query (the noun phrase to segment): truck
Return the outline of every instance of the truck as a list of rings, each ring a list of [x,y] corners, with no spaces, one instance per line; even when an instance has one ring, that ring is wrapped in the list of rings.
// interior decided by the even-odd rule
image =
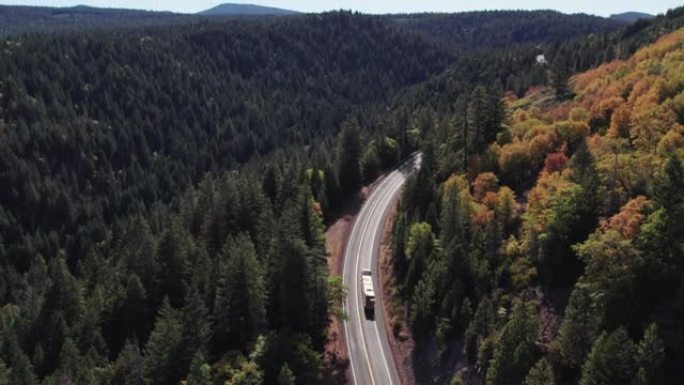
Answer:
[[[373,314],[374,310],[375,302],[375,295],[374,291],[373,284],[372,274],[370,270],[363,270],[361,277],[361,284],[363,296],[364,308],[367,314]]]

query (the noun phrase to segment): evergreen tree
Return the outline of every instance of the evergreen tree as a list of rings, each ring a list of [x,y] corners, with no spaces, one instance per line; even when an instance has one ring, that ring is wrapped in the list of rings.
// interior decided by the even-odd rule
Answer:
[[[358,125],[354,120],[345,124],[340,135],[339,145],[337,154],[338,158],[337,170],[340,186],[343,192],[348,195],[356,193],[362,181],[360,165],[361,155],[361,145]]]
[[[178,366],[178,353],[179,345],[182,340],[182,324],[177,310],[171,308],[169,301],[165,298],[157,316],[152,333],[145,346],[144,363],[145,384],[157,385],[177,383],[183,374]]]
[[[486,96],[487,94],[483,86],[479,86],[474,89],[471,95],[468,107],[467,115],[468,143],[471,153],[475,154],[480,153],[487,144],[485,134],[487,130],[487,103]]]
[[[62,346],[62,349],[60,355],[60,362],[57,371],[58,377],[60,381],[77,383],[79,371],[84,369],[81,366],[80,353],[74,342],[71,338],[67,338]]]
[[[220,263],[219,267],[220,277],[216,294],[215,305],[215,336],[214,347],[216,352],[225,351],[226,347],[242,348],[264,330],[266,312],[265,308],[266,294],[264,283],[263,273],[259,265],[253,243],[244,232],[236,237],[228,237],[219,257]]]
[[[405,283],[404,285],[408,293],[413,293],[414,287],[417,284],[426,268],[431,261],[436,248],[436,241],[431,227],[428,223],[422,222],[411,225],[409,232],[405,253],[408,259],[409,265]]]
[[[579,385],[610,385],[629,384],[634,378],[637,372],[636,359],[635,361],[636,349],[633,342],[622,327],[609,334],[604,333],[599,336],[594,343],[590,352],[582,368],[582,373]]]
[[[179,224],[174,221],[171,225],[169,230],[163,235],[159,247],[158,263],[159,269],[159,291],[158,298],[168,297],[172,305],[176,306],[180,306],[185,295],[184,291],[186,278],[186,269],[189,262],[187,253],[189,252],[190,244],[189,238]]]
[[[510,319],[503,328],[499,337],[496,342],[494,351],[486,376],[486,385],[510,385],[522,383],[526,375],[537,360],[539,355],[538,349],[535,343],[538,330],[536,314],[532,304],[519,304],[514,307]]]
[[[445,190],[441,205],[440,224],[440,240],[442,247],[446,249],[452,244],[463,244],[465,239],[464,228],[462,221],[462,214],[460,211],[461,204],[459,198],[459,190],[456,186],[449,188],[445,188]]]
[[[364,181],[368,182],[372,182],[379,174],[382,166],[381,162],[375,142],[371,142],[368,146],[366,150],[363,154],[360,161],[363,178]]]
[[[434,298],[435,294],[434,287],[434,283],[428,274],[419,280],[413,292],[411,303],[412,302],[409,322],[413,333],[416,337],[418,341],[424,341],[427,337],[434,326]]]
[[[558,100],[559,99],[563,99],[568,96],[569,91],[567,83],[569,76],[569,72],[566,63],[561,59],[559,59],[554,61],[550,68],[548,76],[549,80],[549,84],[553,89]]]
[[[645,384],[657,384],[662,383],[659,381],[662,370],[662,364],[665,357],[665,352],[663,343],[658,334],[658,328],[656,324],[652,323],[646,328],[643,339],[639,343],[637,347],[637,360],[640,369],[640,373],[645,381]]]
[[[15,340],[9,342],[8,352],[7,356],[9,357],[11,370],[9,374],[10,379],[9,383],[13,385],[36,385],[39,383],[34,371],[34,368],[29,359]]]
[[[555,380],[552,366],[546,358],[542,358],[531,368],[527,375],[523,384],[526,385],[555,385]]]
[[[560,352],[564,362],[571,367],[580,367],[584,361],[591,348],[591,346],[598,333],[599,317],[588,285],[581,281],[576,284],[570,297],[559,332],[559,336]]]
[[[142,385],[145,383],[144,374],[144,361],[136,342],[127,341],[120,353],[114,364],[114,368],[112,376],[112,385]]]
[[[185,300],[185,304],[180,311],[180,318],[182,323],[181,340],[179,347],[178,357],[179,361],[177,363],[178,367],[185,369],[191,365],[194,356],[206,351],[206,346],[211,336],[212,329],[209,320],[209,313],[204,301],[195,287],[191,286],[188,290]]]
[[[406,264],[407,260],[406,261],[405,247],[407,230],[406,229],[406,215],[400,209],[393,224],[392,233],[392,255],[394,271],[399,281],[403,278],[407,268]]]
[[[192,361],[185,385],[212,385],[213,382],[211,376],[211,367],[205,362],[205,358],[199,350],[195,355]]]
[[[4,361],[0,360],[0,385],[10,385],[11,369],[7,367]]]
[[[684,167],[680,158],[676,154],[671,154],[667,160],[663,172],[656,181],[655,190],[655,197],[659,206],[665,209],[665,218],[664,234],[662,234],[662,243],[659,249],[664,255],[667,262],[673,262],[680,259],[684,254],[684,225],[681,219],[684,215],[684,199],[681,192],[684,191]]]
[[[295,377],[293,373],[289,368],[287,364],[283,364],[283,365],[279,373],[277,380],[277,384],[280,385],[294,385],[296,380]]]

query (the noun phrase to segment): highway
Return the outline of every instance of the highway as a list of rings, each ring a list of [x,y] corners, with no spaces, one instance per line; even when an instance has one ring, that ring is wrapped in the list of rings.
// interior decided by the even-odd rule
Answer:
[[[417,168],[420,162],[420,154],[409,161],[377,182],[375,188],[363,205],[354,223],[345,249],[343,273],[343,280],[348,289],[348,294],[344,305],[347,316],[344,326],[353,384],[360,385],[400,385],[401,383],[387,338],[384,309],[378,277],[378,256],[385,221],[390,210],[395,203],[408,174]],[[365,269],[371,269],[376,297],[375,312],[368,317],[364,310],[361,288],[361,272]]]

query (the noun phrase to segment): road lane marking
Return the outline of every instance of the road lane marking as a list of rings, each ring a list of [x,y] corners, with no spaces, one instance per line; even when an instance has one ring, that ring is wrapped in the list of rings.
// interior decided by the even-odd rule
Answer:
[[[373,221],[377,208],[385,202],[388,194],[392,194],[398,184],[401,185],[403,182],[401,178],[397,179],[397,174],[390,174],[387,179],[388,183],[387,190],[378,195],[376,199],[369,208],[368,219],[364,225],[359,244],[359,248],[357,251],[356,268],[355,275],[358,275],[358,270],[361,260],[361,254],[362,250],[367,251],[365,239],[365,236],[368,235],[368,228]],[[368,362],[371,380],[375,385],[374,371],[369,359],[369,348],[365,336],[364,320],[361,316],[360,312],[360,308],[357,301],[357,311],[359,319],[360,329],[361,334],[366,357]],[[378,346],[381,351],[386,368],[387,366],[386,357],[385,357],[382,344]],[[373,320],[372,322],[376,330],[376,338],[379,339],[377,331],[377,323]],[[371,251],[372,249],[376,233],[374,231],[373,236],[373,240],[371,243]],[[369,256],[371,257],[369,262],[372,269],[372,252]],[[390,385],[393,383],[390,374],[389,379]],[[374,230],[378,230],[376,226]]]
[[[358,275],[358,253],[357,251],[356,269],[355,275],[350,279],[353,284],[354,296],[353,303],[356,305],[359,328],[359,332],[363,343],[361,347],[363,349],[368,366],[369,374],[371,381],[375,384],[369,359],[361,322],[360,314],[358,310],[358,282],[356,282],[356,275]],[[364,217],[371,207],[372,207],[371,202],[376,199],[376,195],[372,195],[363,207],[357,218],[362,220],[356,220],[354,223],[350,239],[355,239],[358,235],[358,227],[360,222],[363,222]],[[347,342],[347,346],[349,351],[349,357],[352,368],[352,374],[354,379],[354,383],[358,384],[354,367],[353,353],[351,355],[351,345],[349,342],[349,321],[344,321],[345,331],[345,338]],[[348,250],[345,250],[345,260],[343,274],[343,281],[349,259],[347,256]],[[378,190],[391,178],[387,177],[382,180],[378,186]],[[361,247],[360,241],[357,249]],[[346,301],[350,301],[348,297]]]
[[[380,348],[381,353],[383,358],[384,365],[391,385],[392,383],[392,376],[389,368],[389,364],[384,352],[384,348],[382,342],[380,338],[380,334],[379,330],[377,326],[377,322],[374,322],[375,332],[376,330],[376,335]],[[400,177],[400,183],[391,191],[389,199],[384,207],[383,212],[385,212],[389,207],[394,198],[396,193],[400,190],[406,180],[402,177]],[[383,214],[380,219],[376,230],[373,234],[373,238],[371,244],[373,245],[373,249],[375,249],[375,242],[377,234],[379,228],[384,225],[385,219]],[[371,265],[373,264],[372,261],[373,252],[371,252]],[[378,253],[380,252],[380,248],[378,244]],[[379,261],[379,255],[378,257],[378,263]],[[378,277],[377,277],[379,282],[379,275]],[[385,311],[382,308],[381,311]],[[383,302],[384,305],[384,299]]]
[[[369,351],[364,332],[363,321],[365,320],[361,316],[361,310],[358,302],[359,300],[358,292],[359,282],[357,282],[359,267],[361,259],[361,252],[364,243],[363,241],[369,225],[372,221],[375,210],[382,200],[387,194],[387,191],[382,191],[378,186],[378,195],[373,194],[369,200],[369,205],[368,217],[363,226],[356,254],[356,259],[354,276],[355,288],[355,298],[359,329],[364,353],[368,366],[371,383],[375,385],[375,379],[373,373],[373,368],[369,356]],[[393,184],[391,180],[392,178],[392,174],[390,174],[381,185],[389,184],[390,188]]]

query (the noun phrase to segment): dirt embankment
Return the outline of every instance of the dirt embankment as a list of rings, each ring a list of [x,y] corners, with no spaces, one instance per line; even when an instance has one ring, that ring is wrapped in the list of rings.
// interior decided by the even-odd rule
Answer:
[[[330,275],[342,275],[345,247],[352,228],[353,223],[362,203],[370,192],[371,188],[364,188],[357,199],[348,203],[341,211],[338,218],[326,231],[326,246],[328,253],[328,262]],[[342,321],[333,316],[327,330],[328,340],[324,357],[325,363],[324,384],[341,385],[350,383],[351,377],[344,333],[344,325]]]
[[[328,341],[325,354],[325,383],[336,385],[348,384],[348,358],[346,348],[344,333],[344,326],[342,321],[336,317],[333,317],[328,327]],[[344,247],[354,219],[354,215],[344,215],[333,224],[326,232],[326,243],[328,251],[328,262],[331,275],[341,275],[342,271],[344,251]]]
[[[395,205],[388,216],[384,228],[379,258],[380,279],[382,283],[383,302],[385,306],[385,325],[388,332],[388,339],[399,375],[403,385],[414,385],[416,382],[412,364],[412,354],[415,345],[406,321],[406,310],[399,296],[398,287],[394,277],[391,246],[392,236],[392,229],[397,212]]]

